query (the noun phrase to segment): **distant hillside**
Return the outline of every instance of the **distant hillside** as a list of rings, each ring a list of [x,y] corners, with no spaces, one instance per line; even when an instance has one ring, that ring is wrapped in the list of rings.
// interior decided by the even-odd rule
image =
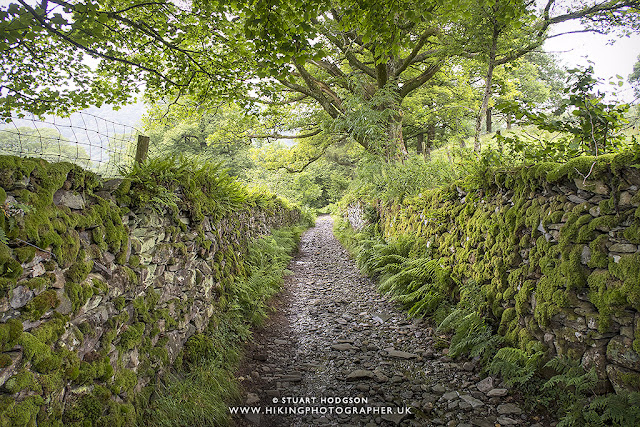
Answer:
[[[95,107],[91,107],[82,111],[82,113],[87,113],[117,123],[133,127],[139,130],[142,130],[142,126],[141,119],[148,107],[145,104],[140,102],[140,103],[133,104],[120,107],[118,110],[114,110],[112,106]]]

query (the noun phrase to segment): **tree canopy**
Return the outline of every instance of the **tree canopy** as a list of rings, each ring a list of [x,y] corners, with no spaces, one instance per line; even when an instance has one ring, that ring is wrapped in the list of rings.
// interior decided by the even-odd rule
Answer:
[[[440,71],[470,60],[484,65],[484,90],[477,116],[479,121],[491,99],[494,70],[540,47],[550,26],[570,19],[588,19],[591,31],[607,31],[614,27],[637,28],[639,0],[572,1],[561,4],[548,0],[540,10],[535,1],[511,0],[454,1],[318,0],[231,1],[197,0],[186,2],[131,0],[46,0],[37,3],[19,0],[0,9],[1,102],[0,115],[7,118],[18,110],[36,113],[63,113],[92,104],[125,102],[143,89],[150,99],[163,99],[178,104],[184,96],[202,106],[222,98],[233,98],[245,104],[295,105],[308,119],[298,130],[303,136],[325,134],[322,143],[352,138],[367,151],[393,158],[406,152],[402,123],[408,97],[434,80]]]

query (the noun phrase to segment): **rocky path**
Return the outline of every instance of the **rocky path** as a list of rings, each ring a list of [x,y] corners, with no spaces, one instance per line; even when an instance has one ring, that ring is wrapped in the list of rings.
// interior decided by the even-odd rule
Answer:
[[[332,223],[330,217],[320,217],[315,226],[303,235],[299,254],[289,267],[293,274],[287,277],[284,289],[276,302],[277,310],[265,327],[255,332],[254,341],[247,350],[247,358],[239,373],[245,396],[245,406],[237,409],[250,412],[235,417],[236,426],[459,426],[554,426],[548,418],[524,413],[522,403],[497,381],[481,378],[474,361],[452,361],[436,344],[439,338],[429,326],[420,320],[411,319],[385,297],[379,294],[374,283],[360,274],[356,266],[332,234]]]

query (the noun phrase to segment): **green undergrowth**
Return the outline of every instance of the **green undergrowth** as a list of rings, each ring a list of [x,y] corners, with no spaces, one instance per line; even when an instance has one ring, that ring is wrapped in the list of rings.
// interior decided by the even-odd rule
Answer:
[[[202,162],[184,157],[158,157],[149,159],[142,163],[136,163],[116,192],[118,199],[133,207],[149,207],[159,212],[167,209],[175,215],[181,210],[188,213],[192,221],[199,224],[207,215],[218,220],[242,208],[249,207],[258,207],[272,212],[284,201],[265,191],[252,191],[227,173],[219,164]]]
[[[334,234],[349,251],[363,272],[377,279],[380,291],[389,294],[406,308],[410,316],[425,317],[437,326],[437,332],[448,334],[449,357],[471,357],[480,359],[484,373],[497,375],[524,396],[527,409],[533,411],[550,411],[560,418],[559,426],[624,426],[637,425],[640,421],[640,410],[637,405],[640,393],[626,392],[597,396],[595,391],[598,381],[594,370],[587,372],[577,363],[563,356],[549,358],[544,345],[528,336],[512,338],[504,337],[504,332],[517,317],[515,308],[505,310],[499,319],[487,316],[491,304],[481,286],[475,280],[458,281],[441,258],[435,258],[437,253],[432,245],[411,235],[401,235],[385,241],[377,224],[369,225],[356,233],[342,217],[335,217]],[[514,342],[528,343],[523,348],[511,347]],[[516,329],[516,335],[528,334],[525,329]]]
[[[175,364],[175,368],[158,383],[148,406],[141,415],[140,424],[161,426],[194,425],[229,425],[230,421],[228,407],[240,398],[239,388],[234,376],[242,356],[242,346],[251,336],[251,328],[261,323],[268,316],[268,298],[277,293],[283,282],[283,277],[287,272],[286,267],[291,259],[293,251],[297,248],[303,227],[288,227],[273,231],[270,235],[251,241],[244,263],[246,274],[236,278],[226,291],[224,309],[211,318],[205,331],[191,336],[187,341]]]

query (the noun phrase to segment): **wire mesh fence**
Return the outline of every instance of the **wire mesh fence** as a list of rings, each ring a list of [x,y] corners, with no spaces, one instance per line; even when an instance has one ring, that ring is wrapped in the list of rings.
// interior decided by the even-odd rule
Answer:
[[[28,116],[21,118],[14,118],[9,122],[0,120],[0,154],[27,157],[41,158],[51,162],[68,161],[107,177],[119,176],[133,164],[135,156],[137,139],[141,132],[136,128],[84,112],[79,112],[63,118],[53,116],[40,119],[34,116]]]

